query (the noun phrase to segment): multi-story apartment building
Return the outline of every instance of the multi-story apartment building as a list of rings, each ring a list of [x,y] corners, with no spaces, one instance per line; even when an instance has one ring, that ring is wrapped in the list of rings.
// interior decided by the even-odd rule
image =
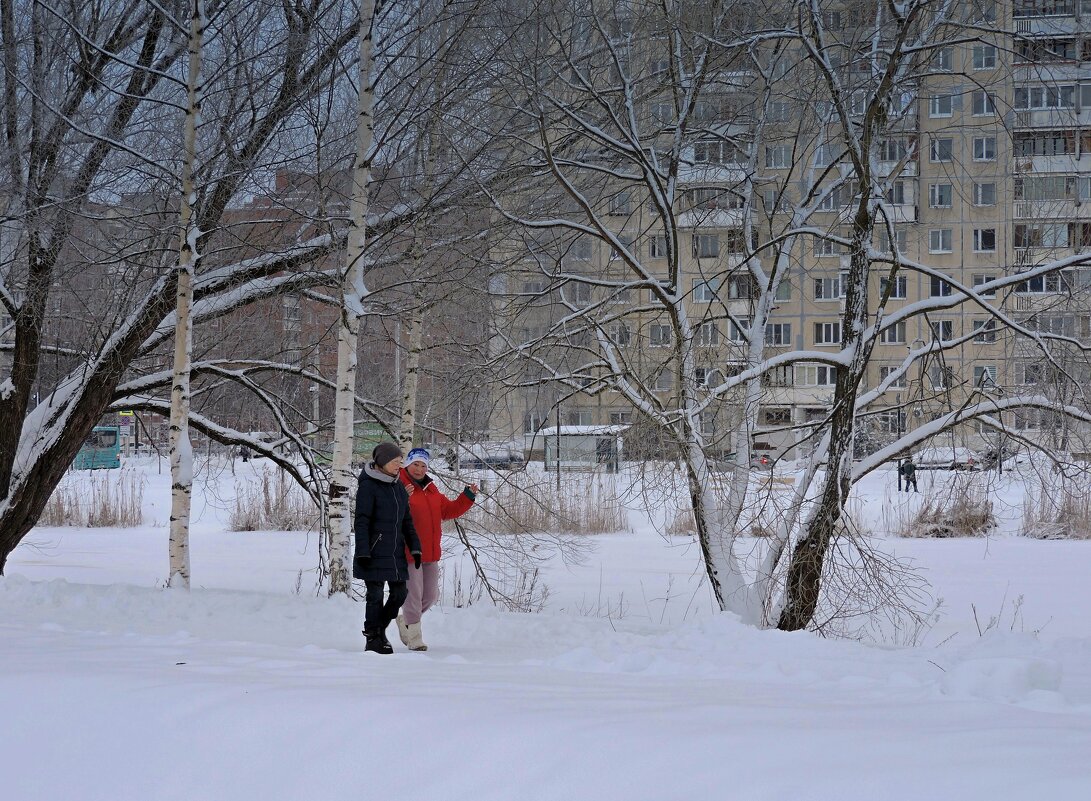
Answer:
[[[1056,260],[1091,250],[1091,3],[1086,0],[1018,0],[994,5],[967,4],[967,27],[930,52],[894,92],[892,118],[876,148],[879,168],[891,176],[883,206],[901,256],[930,269],[901,271],[890,286],[883,267],[874,269],[868,298],[873,307],[885,296],[887,313]],[[747,336],[764,336],[767,354],[798,350],[835,353],[841,347],[846,259],[835,237],[847,234],[856,192],[851,180],[840,183],[805,221],[821,234],[801,238],[791,252],[791,274],[777,290],[776,304],[763,333],[748,330],[759,289],[743,266],[748,258],[769,259],[764,244],[785,214],[782,202],[801,204],[802,168],[830,169],[826,184],[840,181],[838,140],[823,135],[821,101],[801,104],[793,83],[761,104],[752,70],[720,74],[720,85],[694,109],[695,132],[680,173],[675,212],[682,243],[687,307],[697,324],[698,381],[736,373]],[[936,343],[935,353],[917,361],[883,396],[886,409],[868,417],[857,443],[864,450],[914,428],[944,409],[956,408],[981,395],[1040,394],[1075,403],[1091,372],[1078,346],[1054,346],[1051,365],[1032,333],[1043,332],[1091,342],[1091,268],[1075,258],[1072,266],[984,297],[1025,331],[1015,334],[981,304],[965,303],[909,318],[880,334],[865,382],[872,388],[897,371],[911,353]],[[765,373],[755,447],[793,456],[810,441],[807,426],[827,419],[837,368],[817,361],[780,367]],[[509,321],[514,339],[533,342],[579,306],[610,310],[603,303],[640,305],[642,298],[590,282],[542,280],[541,252],[522,262],[508,290],[527,299],[520,316]],[[567,394],[559,416],[565,425],[629,424],[639,417],[615,392],[548,391],[533,385],[507,396],[502,418],[527,434],[556,419],[556,403]],[[653,208],[634,194],[603,187],[599,211],[647,266],[656,270],[666,250]],[[614,341],[630,347],[632,371],[670,399],[674,374],[658,356],[670,331],[651,310],[610,322]],[[606,277],[624,272],[616,251],[600,240],[583,236],[551,256],[559,273]],[[1081,452],[1080,431],[1051,414],[1030,408],[1011,413],[1007,423],[1029,438]],[[579,348],[592,345],[592,333],[573,322],[553,351],[558,366],[579,364]],[[974,425],[957,430],[950,440],[985,451],[1005,445],[991,427]],[[702,423],[709,440],[734,412],[730,401],[707,411]],[[826,15],[827,28],[851,41],[850,18],[832,8]],[[882,253],[895,250],[889,234],[880,226],[873,245]],[[843,61],[849,88],[853,69],[868,70],[867,58]],[[854,114],[864,109],[866,90],[848,101]],[[819,120],[815,125],[799,124],[800,114]],[[589,374],[588,390],[600,389]]]

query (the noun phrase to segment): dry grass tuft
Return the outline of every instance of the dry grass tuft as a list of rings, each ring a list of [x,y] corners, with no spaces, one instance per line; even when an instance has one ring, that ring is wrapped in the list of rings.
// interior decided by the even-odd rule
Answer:
[[[229,526],[231,531],[300,531],[317,530],[320,513],[311,497],[294,481],[280,470],[263,470],[260,485],[248,484],[238,486],[235,504],[230,516]]]
[[[925,538],[946,538],[983,536],[996,527],[997,521],[992,501],[988,499],[985,490],[974,486],[970,481],[957,481],[926,500],[913,516],[903,524],[898,533],[902,537]]]
[[[1091,539],[1091,477],[1084,475],[1073,477],[1039,475],[1036,484],[1028,484],[1024,499],[1021,532],[1023,536],[1039,539]]]
[[[483,495],[467,515],[478,528],[499,534],[530,534],[537,533],[592,534],[612,533],[629,529],[627,514],[615,491],[611,481],[603,481],[598,478],[577,475],[564,477],[559,494],[554,481],[533,483],[525,474],[514,474],[489,493]]]
[[[39,520],[39,525],[51,526],[98,527],[135,527],[141,525],[144,478],[134,471],[123,469],[92,472],[88,475],[69,473],[49,499]]]

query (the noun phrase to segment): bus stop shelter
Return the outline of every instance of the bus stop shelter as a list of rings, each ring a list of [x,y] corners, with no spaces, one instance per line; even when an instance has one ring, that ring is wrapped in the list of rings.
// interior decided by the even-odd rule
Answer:
[[[622,453],[622,435],[629,427],[625,425],[565,425],[541,429],[533,435],[529,450],[535,451],[541,448],[544,454],[544,465],[546,470],[589,470],[604,469],[608,472],[617,472]]]

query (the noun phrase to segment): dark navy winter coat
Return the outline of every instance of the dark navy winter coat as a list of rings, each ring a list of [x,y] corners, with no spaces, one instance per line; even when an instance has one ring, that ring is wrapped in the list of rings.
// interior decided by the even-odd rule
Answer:
[[[421,546],[409,512],[409,497],[405,488],[396,476],[389,476],[368,464],[361,473],[356,498],[354,523],[355,549],[353,564],[353,577],[367,581],[406,581],[408,577],[407,551],[420,553]]]

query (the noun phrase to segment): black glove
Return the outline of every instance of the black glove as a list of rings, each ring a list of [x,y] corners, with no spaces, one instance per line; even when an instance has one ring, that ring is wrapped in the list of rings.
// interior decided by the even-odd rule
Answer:
[[[421,552],[412,552],[413,561],[415,569],[420,569],[421,565]]]

